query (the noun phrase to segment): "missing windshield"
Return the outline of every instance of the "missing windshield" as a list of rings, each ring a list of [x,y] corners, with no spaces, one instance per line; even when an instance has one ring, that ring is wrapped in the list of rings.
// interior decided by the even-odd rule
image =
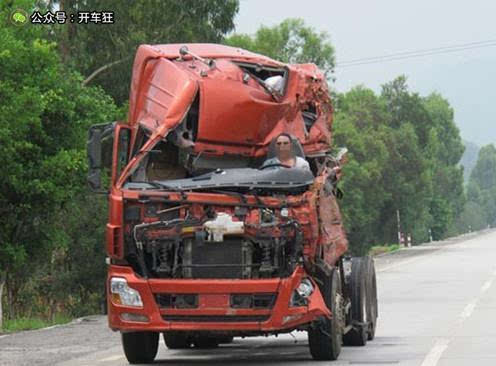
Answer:
[[[238,66],[248,75],[255,80],[275,98],[281,97],[285,94],[287,85],[288,71],[286,68],[278,68],[256,64],[237,62],[233,62]]]

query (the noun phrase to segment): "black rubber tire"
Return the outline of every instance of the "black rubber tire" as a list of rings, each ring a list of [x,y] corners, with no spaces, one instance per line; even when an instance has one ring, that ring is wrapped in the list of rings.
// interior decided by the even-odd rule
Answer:
[[[359,257],[352,257],[352,266],[350,282],[351,304],[351,314],[352,322],[367,323],[367,268],[368,270],[366,259]],[[346,346],[365,346],[368,338],[368,326],[355,326],[343,336],[343,344]]]
[[[367,271],[367,287],[366,285],[367,293],[367,316],[368,324],[367,337],[369,341],[373,340],[375,337],[375,333],[377,325],[378,312],[377,289],[376,275],[374,262],[371,257],[365,257],[364,259],[366,263]]]
[[[342,341],[342,324],[340,324],[338,312],[339,312],[338,295],[342,293],[341,284],[338,270],[334,269],[330,275],[321,275],[322,284],[318,285],[326,304],[332,314],[332,319],[322,317],[317,320],[308,331],[308,337],[310,352],[314,360],[337,360],[341,351]]]
[[[190,338],[186,333],[182,332],[179,332],[170,331],[166,332],[163,332],[163,336],[164,342],[167,348],[170,349],[186,349],[191,347],[191,343],[192,343]]]
[[[233,336],[219,336],[221,337],[216,337],[218,341],[219,344],[229,344],[233,342],[234,338]]]
[[[126,358],[130,364],[135,364],[152,363],[156,356],[158,349],[159,333],[153,332],[131,332],[129,333],[121,333],[121,340]]]
[[[214,348],[218,347],[219,343],[219,339],[214,337],[204,336],[200,336],[193,339],[193,343],[196,348],[203,349],[207,349]]]

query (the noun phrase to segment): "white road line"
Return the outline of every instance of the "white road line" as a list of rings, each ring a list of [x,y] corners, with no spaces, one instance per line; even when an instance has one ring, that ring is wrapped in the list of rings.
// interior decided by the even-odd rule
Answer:
[[[108,357],[98,360],[101,362],[107,362],[116,361],[122,359],[124,359],[124,356],[120,355],[116,355]]]
[[[493,281],[493,279],[489,279],[491,280],[487,280],[484,284],[481,289],[481,294],[485,293],[491,286]]]
[[[8,334],[4,335],[2,335],[1,334],[0,339],[2,338],[4,338],[10,335]]]
[[[462,322],[471,316],[477,304],[478,300],[479,299],[474,299],[473,301],[466,305],[466,306],[462,312],[459,316],[459,317],[461,321]]]
[[[377,269],[376,272],[383,272],[388,271],[395,268],[400,267],[404,265],[412,263],[425,258],[425,256],[421,255],[420,256],[412,258],[413,259],[401,261],[398,263],[387,266],[381,269]]]
[[[427,355],[424,359],[421,365],[422,366],[436,366],[441,357],[444,352],[448,347],[450,341],[451,340],[442,338],[443,339],[438,339],[435,344]]]
[[[460,314],[456,323],[457,326],[461,326],[462,323],[472,315],[476,307],[482,296],[491,286],[496,276],[496,270],[494,270],[492,274],[491,278],[484,282],[483,286],[481,287],[479,296],[474,299],[469,303],[468,303]],[[436,366],[442,355],[447,348],[448,348],[449,344],[454,337],[449,338],[451,339],[438,339],[435,344],[430,351],[426,356],[421,366]]]

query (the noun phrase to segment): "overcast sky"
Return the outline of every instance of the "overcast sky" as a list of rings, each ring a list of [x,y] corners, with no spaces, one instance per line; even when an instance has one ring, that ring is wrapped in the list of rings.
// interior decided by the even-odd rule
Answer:
[[[236,32],[253,34],[262,24],[272,26],[289,17],[299,17],[316,30],[327,31],[336,50],[337,62],[384,55],[406,51],[413,51],[490,40],[495,40],[495,46],[410,59],[349,67],[337,68],[335,88],[340,91],[345,91],[359,83],[380,92],[380,85],[393,79],[400,74],[406,75],[411,89],[425,95],[437,91],[447,98],[455,111],[455,120],[461,130],[463,138],[478,144],[496,143],[496,121],[494,117],[496,76],[496,1],[486,0],[461,1],[457,0],[411,0],[407,1],[395,0],[305,0],[241,0],[239,13],[236,19]]]

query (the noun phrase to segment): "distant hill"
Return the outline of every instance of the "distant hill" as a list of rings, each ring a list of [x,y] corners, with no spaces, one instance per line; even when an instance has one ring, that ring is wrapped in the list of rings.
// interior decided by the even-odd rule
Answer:
[[[464,179],[465,183],[468,182],[469,177],[471,172],[475,165],[477,161],[478,155],[480,148],[477,144],[469,141],[463,140],[463,143],[465,147],[464,153],[460,161],[460,165],[464,166]]]

